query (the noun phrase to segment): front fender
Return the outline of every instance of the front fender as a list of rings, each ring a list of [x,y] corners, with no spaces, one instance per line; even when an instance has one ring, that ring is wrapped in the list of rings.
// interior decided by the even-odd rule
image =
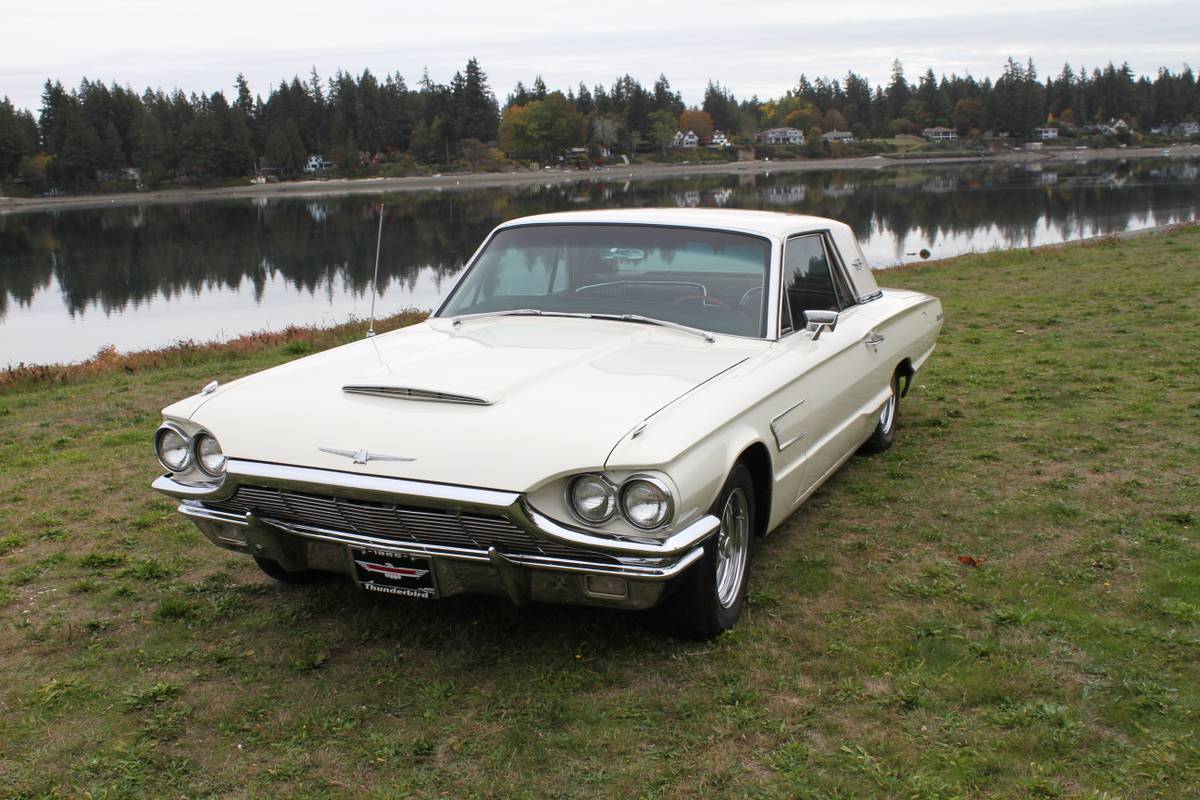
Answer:
[[[672,458],[654,463],[653,468],[669,475],[679,491],[681,516],[685,518],[702,515],[712,506],[739,456],[753,445],[766,442],[763,435],[751,421],[749,415],[742,415],[705,432],[697,432],[689,445],[677,450]],[[657,457],[655,437],[668,435],[663,427],[656,433],[654,424],[649,424],[637,437],[628,436],[620,442],[610,455],[605,467],[608,472],[620,473],[648,467],[647,459]]]

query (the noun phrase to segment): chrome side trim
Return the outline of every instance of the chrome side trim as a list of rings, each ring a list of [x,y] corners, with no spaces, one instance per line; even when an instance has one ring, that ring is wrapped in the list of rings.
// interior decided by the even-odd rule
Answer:
[[[801,440],[807,436],[807,432],[801,432],[794,436],[787,439],[783,423],[784,417],[798,409],[806,402],[806,398],[802,398],[800,401],[791,406],[775,417],[770,421],[769,426],[776,441],[777,449],[781,452],[791,445]]]
[[[564,545],[622,556],[665,558],[683,554],[700,544],[719,529],[720,521],[712,515],[706,515],[664,538],[651,537],[623,538],[591,533],[561,524],[532,508],[520,493],[424,482],[319,469],[231,459],[228,463],[225,479],[220,485],[191,485],[179,483],[166,474],[153,481],[153,488],[179,500],[221,501],[231,498],[239,485],[266,486],[318,494],[333,494],[349,498],[409,504],[440,509],[479,510],[505,516],[533,535]]]

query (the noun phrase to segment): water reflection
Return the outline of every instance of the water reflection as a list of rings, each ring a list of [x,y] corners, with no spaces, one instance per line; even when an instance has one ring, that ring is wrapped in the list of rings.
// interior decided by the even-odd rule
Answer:
[[[78,360],[110,342],[125,350],[158,345],[180,338],[207,339],[293,323],[327,323],[365,314],[373,264],[379,197],[359,195],[316,199],[223,201],[48,212],[0,217],[0,362]],[[816,214],[840,219],[854,227],[873,266],[881,267],[916,259],[923,248],[937,258],[969,251],[1047,243],[1196,218],[1200,169],[1195,162],[1158,160],[1118,163],[1016,166],[709,176],[658,181],[582,181],[578,184],[389,194],[380,269],[381,313],[411,305],[432,307],[489,229],[503,220],[527,214],[579,208],[654,206],[756,208]]]

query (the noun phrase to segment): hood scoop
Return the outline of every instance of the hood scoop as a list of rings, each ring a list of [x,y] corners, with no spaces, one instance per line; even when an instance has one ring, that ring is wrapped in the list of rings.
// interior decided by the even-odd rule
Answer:
[[[383,384],[347,384],[342,387],[343,391],[350,394],[357,394],[408,400],[462,404],[478,406],[487,406],[492,405],[492,401],[484,398],[411,387],[405,387]]]

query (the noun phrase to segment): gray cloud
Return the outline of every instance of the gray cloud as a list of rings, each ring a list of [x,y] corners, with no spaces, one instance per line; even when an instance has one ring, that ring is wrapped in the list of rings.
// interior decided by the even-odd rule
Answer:
[[[340,67],[348,71],[401,72],[412,84],[427,65],[434,80],[444,81],[471,56],[479,58],[501,99],[519,79],[529,81],[540,72],[552,88],[609,81],[627,72],[647,83],[663,72],[691,103],[698,101],[708,79],[720,80],[740,97],[779,95],[801,74],[840,77],[852,68],[875,83],[886,83],[893,58],[901,58],[911,79],[931,66],[937,74],[954,72],[995,77],[1009,54],[1022,61],[1031,56],[1044,75],[1058,72],[1065,60],[1077,67],[1128,61],[1135,72],[1151,74],[1161,65],[1177,70],[1197,57],[1200,4],[1177,2],[1126,4],[1014,0],[998,11],[948,7],[944,2],[857,3],[847,9],[774,0],[736,7],[708,0],[659,8],[622,0],[600,7],[590,4],[569,8],[519,0],[503,6],[466,4],[416,16],[400,5],[353,0],[341,7],[304,2],[244,4],[218,0],[181,12],[141,0],[96,5],[43,10],[38,4],[20,2],[6,17],[6,48],[0,55],[0,90],[20,106],[37,107],[43,81],[49,76],[74,86],[83,76],[142,88],[179,86],[186,91],[228,90],[237,71],[245,72],[254,90],[264,95],[282,78],[307,74],[311,65],[324,75]]]

